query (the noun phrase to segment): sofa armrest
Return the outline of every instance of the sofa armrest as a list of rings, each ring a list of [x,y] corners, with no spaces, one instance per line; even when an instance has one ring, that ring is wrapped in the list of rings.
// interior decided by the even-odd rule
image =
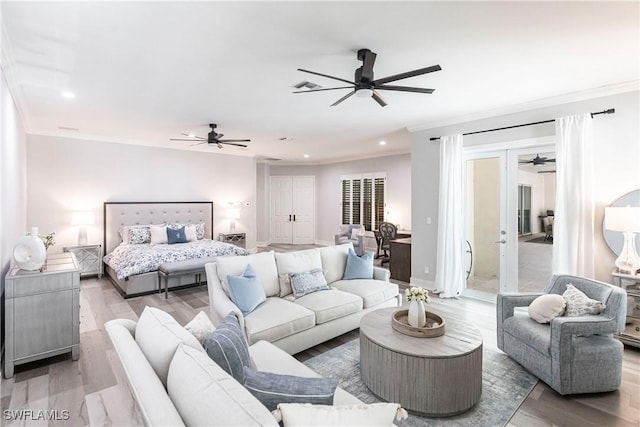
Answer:
[[[138,405],[141,415],[146,426],[185,426],[183,421],[160,380],[137,344],[134,337],[136,323],[128,319],[116,319],[105,323],[105,327],[118,357],[121,363],[132,394]]]
[[[378,280],[389,282],[390,278],[390,271],[386,269],[374,266],[373,269],[373,279]]]
[[[503,324],[504,320],[514,315],[514,309],[517,307],[529,306],[534,300],[543,293],[524,293],[522,294],[498,294],[496,304],[496,320],[497,342],[497,347],[502,350],[504,350],[504,335]]]
[[[608,316],[601,316],[589,315],[591,316],[568,317],[556,317],[551,322],[552,343],[553,337],[557,337],[559,341],[568,336],[575,335],[606,335],[620,332],[616,324],[616,320]]]
[[[211,319],[215,326],[220,324],[224,318],[231,312],[235,313],[238,318],[241,327],[244,332],[245,328],[245,322],[244,317],[241,311],[231,300],[224,291],[217,274],[217,262],[204,264],[207,278],[207,283],[209,298],[211,315]]]

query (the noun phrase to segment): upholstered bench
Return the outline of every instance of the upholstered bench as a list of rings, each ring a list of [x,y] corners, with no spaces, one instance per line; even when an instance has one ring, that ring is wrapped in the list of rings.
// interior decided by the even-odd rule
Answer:
[[[162,293],[162,287],[164,282],[165,299],[168,298],[168,286],[169,278],[184,275],[195,275],[195,280],[198,285],[201,285],[201,277],[205,272],[205,264],[216,261],[217,257],[207,257],[181,261],[164,263],[159,266],[158,271],[159,278],[158,287],[158,293]]]

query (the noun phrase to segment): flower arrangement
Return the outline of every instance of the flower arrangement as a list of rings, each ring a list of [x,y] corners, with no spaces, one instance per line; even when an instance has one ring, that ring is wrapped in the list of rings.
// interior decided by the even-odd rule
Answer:
[[[55,232],[52,232],[42,237],[43,242],[46,250],[51,246],[53,246],[55,243],[55,238],[54,240]]]
[[[420,301],[425,303],[429,303],[430,299],[428,290],[421,287],[412,287],[405,290],[405,295],[408,302],[416,301]]]

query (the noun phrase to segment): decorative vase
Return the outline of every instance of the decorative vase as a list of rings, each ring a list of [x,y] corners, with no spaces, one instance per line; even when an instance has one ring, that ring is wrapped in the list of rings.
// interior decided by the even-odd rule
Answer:
[[[13,255],[17,266],[23,270],[29,270],[31,271],[40,269],[44,263],[46,258],[46,249],[44,243],[38,236],[38,227],[33,227],[30,235],[20,238],[14,248]]]
[[[408,322],[410,326],[423,328],[426,324],[426,316],[424,303],[421,301],[414,301],[416,300],[410,302],[408,312]]]

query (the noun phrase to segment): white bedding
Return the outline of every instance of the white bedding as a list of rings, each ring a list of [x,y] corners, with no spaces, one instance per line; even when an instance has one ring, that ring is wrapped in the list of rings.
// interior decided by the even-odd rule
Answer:
[[[116,271],[119,280],[133,275],[156,271],[162,263],[225,255],[245,255],[249,252],[235,245],[207,239],[203,239],[194,242],[171,244],[121,244],[104,257],[104,262]]]

